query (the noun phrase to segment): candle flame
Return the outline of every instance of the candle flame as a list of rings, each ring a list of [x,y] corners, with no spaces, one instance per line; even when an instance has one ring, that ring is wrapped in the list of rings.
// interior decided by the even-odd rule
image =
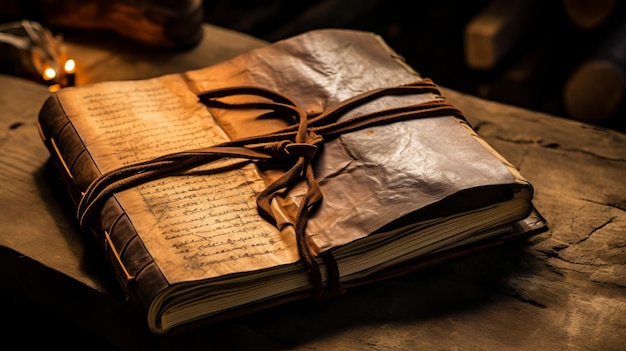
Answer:
[[[69,74],[75,73],[76,68],[75,63],[76,62],[72,59],[68,59],[65,63],[64,68],[65,72]]]
[[[43,78],[46,80],[53,80],[56,76],[56,72],[53,68],[49,67],[45,69],[43,73]]]

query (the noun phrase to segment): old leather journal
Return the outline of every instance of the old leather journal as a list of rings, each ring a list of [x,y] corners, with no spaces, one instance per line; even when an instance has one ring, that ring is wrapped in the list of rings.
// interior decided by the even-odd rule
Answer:
[[[376,34],[351,30],[328,29],[312,31],[256,49],[214,66],[145,80],[107,82],[62,89],[49,97],[38,116],[43,139],[76,207],[79,225],[100,244],[126,292],[154,333],[165,333],[238,315],[296,299],[322,299],[345,293],[350,287],[391,277],[542,230],[547,225],[532,205],[533,186],[474,131],[460,112],[446,100],[432,81],[419,75]]]

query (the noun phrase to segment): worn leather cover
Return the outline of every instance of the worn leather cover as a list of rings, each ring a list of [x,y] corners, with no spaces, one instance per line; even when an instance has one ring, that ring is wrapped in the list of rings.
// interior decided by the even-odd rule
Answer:
[[[387,211],[405,220],[418,209],[428,207],[464,188],[479,185],[482,172],[493,172],[493,184],[514,191],[516,187],[525,188],[532,196],[532,188],[515,169],[476,135],[467,123],[451,116],[429,121],[412,121],[402,128],[384,127],[377,130],[378,139],[367,139],[367,132],[360,132],[332,141],[333,145],[326,145],[316,168],[319,178],[327,180],[322,185],[326,202],[309,222],[310,230],[315,233],[320,250],[349,242],[379,229],[384,224],[378,223],[364,229],[364,233],[346,232],[351,221],[368,216],[389,218]],[[377,88],[411,83],[423,78],[375,34],[349,30],[320,30],[310,32],[257,49],[217,65],[180,74],[195,94],[206,90],[234,86],[258,86],[285,93],[296,101],[311,115],[316,115],[336,104],[357,94]],[[154,297],[170,285],[137,234],[135,228],[115,198],[111,197],[104,206],[101,214],[90,226],[93,236],[107,253],[118,278],[137,307],[145,314]],[[73,200],[77,204],[88,185],[101,173],[66,113],[63,90],[49,97],[42,107],[39,118],[43,139]],[[417,168],[429,175],[423,179],[422,187],[415,185],[415,193],[394,193],[400,200],[383,204],[355,203],[348,213],[341,207],[342,199],[353,196],[349,173],[362,171],[372,159],[399,174],[406,170],[407,157],[406,150],[416,154],[429,145],[409,146],[397,144],[403,133],[416,133],[442,147],[437,160],[426,154]],[[528,217],[511,226],[507,233],[493,240],[486,240],[412,261],[408,264],[382,271],[360,280],[350,282],[348,286],[354,286],[402,274],[545,229],[545,220],[534,210]],[[231,139],[237,139],[285,127],[283,123],[243,117],[234,119],[227,112],[216,110],[211,113]],[[214,316],[210,322],[308,296],[308,291],[234,309]],[[375,186],[381,181],[375,177],[363,177],[373,185],[360,186],[356,199],[379,198]],[[332,151],[340,149],[363,154],[354,156],[363,163],[350,172],[342,173],[353,161]],[[483,164],[480,169],[471,169],[471,159],[477,149],[481,149],[478,157],[491,159],[494,171]],[[461,123],[470,138],[466,140],[447,133],[448,125]],[[424,198],[423,202],[413,201],[412,208],[396,207],[405,203],[404,198]],[[399,178],[385,174],[386,187],[391,187]],[[430,174],[433,161],[446,170]],[[457,177],[459,183],[451,187],[446,177]],[[400,102],[382,101],[383,108]],[[374,104],[364,109],[381,108]],[[423,99],[442,98],[429,95]],[[331,176],[344,173],[345,178]]]

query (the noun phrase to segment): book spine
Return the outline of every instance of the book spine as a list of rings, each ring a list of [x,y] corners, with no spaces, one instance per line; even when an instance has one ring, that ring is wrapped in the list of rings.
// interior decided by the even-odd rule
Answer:
[[[87,229],[105,254],[105,258],[111,265],[115,274],[128,296],[142,312],[146,313],[154,297],[169,285],[138,235],[134,227],[113,195],[104,205],[101,211]],[[46,100],[39,113],[39,130],[44,143],[50,153],[52,162],[58,171],[62,182],[67,190],[74,205],[77,206],[83,193],[90,183],[102,174],[99,170],[64,110],[62,103],[57,94],[53,94]]]

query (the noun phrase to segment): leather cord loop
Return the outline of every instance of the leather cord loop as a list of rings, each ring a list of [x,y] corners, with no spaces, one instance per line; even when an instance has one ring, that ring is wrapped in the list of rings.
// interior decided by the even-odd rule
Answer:
[[[353,131],[375,126],[411,119],[445,116],[454,116],[464,120],[462,113],[442,98],[438,89],[430,79],[423,79],[413,84],[373,90],[346,100],[316,116],[308,117],[303,109],[288,97],[266,89],[255,87],[233,87],[204,92],[199,95],[199,100],[209,108],[232,109],[256,109],[269,111],[261,117],[283,118],[293,124],[274,133],[239,139],[205,148],[174,153],[119,168],[101,175],[89,185],[78,206],[77,214],[81,227],[85,230],[90,219],[110,196],[119,191],[133,187],[149,181],[175,174],[181,174],[201,165],[224,158],[231,158],[240,160],[228,168],[238,167],[254,161],[273,160],[283,160],[291,167],[258,195],[257,204],[259,214],[272,224],[277,224],[270,207],[274,196],[290,188],[300,181],[306,181],[307,190],[295,215],[291,220],[294,225],[298,250],[309,276],[315,297],[322,298],[343,293],[338,266],[330,250],[319,255],[326,268],[327,286],[325,287],[317,258],[311,253],[306,236],[306,226],[309,216],[321,203],[323,195],[314,173],[315,157],[325,141]],[[425,93],[436,94],[435,100],[363,114],[349,119],[340,119],[349,111],[383,96],[398,96]],[[238,95],[251,95],[263,101],[238,103],[227,102],[222,99]],[[218,172],[223,169],[215,169],[211,172]]]

